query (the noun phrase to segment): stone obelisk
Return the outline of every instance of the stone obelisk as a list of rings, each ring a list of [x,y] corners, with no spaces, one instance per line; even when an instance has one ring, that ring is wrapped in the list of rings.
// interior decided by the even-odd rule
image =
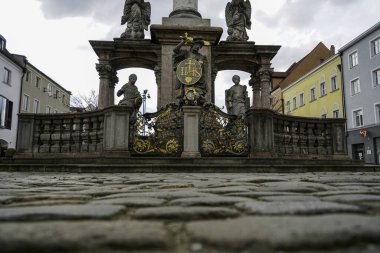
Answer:
[[[210,19],[202,19],[201,15],[198,11],[198,0],[173,0],[173,11],[170,13],[169,18],[163,18],[163,24],[170,25],[178,25],[199,26],[210,26]]]

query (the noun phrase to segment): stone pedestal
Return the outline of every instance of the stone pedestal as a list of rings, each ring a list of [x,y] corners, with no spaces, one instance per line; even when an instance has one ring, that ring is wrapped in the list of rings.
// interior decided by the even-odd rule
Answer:
[[[130,126],[129,122],[131,113],[133,109],[125,106],[121,106],[119,107],[111,107],[106,109],[104,116],[104,137],[103,135],[104,143],[104,148],[105,152],[123,153],[129,156],[129,126]]]
[[[184,120],[184,150],[181,157],[186,158],[194,158],[201,157],[199,150],[199,131],[200,125],[199,127],[200,118],[202,107],[196,106],[183,106]]]

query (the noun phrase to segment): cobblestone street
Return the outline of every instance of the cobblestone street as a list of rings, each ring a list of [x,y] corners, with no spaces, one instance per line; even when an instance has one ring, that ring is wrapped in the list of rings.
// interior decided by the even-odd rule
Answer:
[[[352,173],[256,174],[112,174],[23,173],[0,172],[0,252],[191,252],[293,252],[306,253],[329,252],[337,253],[380,252],[380,175],[376,173]]]

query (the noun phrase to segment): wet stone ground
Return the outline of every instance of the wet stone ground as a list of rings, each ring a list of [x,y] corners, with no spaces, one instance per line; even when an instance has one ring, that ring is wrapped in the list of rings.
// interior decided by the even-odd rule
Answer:
[[[359,253],[380,252],[380,173],[316,173],[294,174],[101,174],[27,173],[14,173],[0,172],[0,252],[146,252],[242,252],[283,253],[287,252],[310,253]]]

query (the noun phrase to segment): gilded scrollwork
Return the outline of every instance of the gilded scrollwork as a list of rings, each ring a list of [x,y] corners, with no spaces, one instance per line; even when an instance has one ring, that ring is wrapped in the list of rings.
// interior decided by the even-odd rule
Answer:
[[[181,153],[183,149],[182,147],[183,127],[183,115],[179,107],[174,104],[170,104],[156,113],[147,114],[143,115],[139,114],[136,121],[131,130],[131,142],[130,144],[133,151],[136,155],[177,155]]]
[[[201,138],[201,153],[206,156],[219,155],[246,155],[248,151],[248,135],[247,128],[244,118],[226,114],[214,105],[208,104],[203,107],[200,123],[201,127],[200,139]]]

